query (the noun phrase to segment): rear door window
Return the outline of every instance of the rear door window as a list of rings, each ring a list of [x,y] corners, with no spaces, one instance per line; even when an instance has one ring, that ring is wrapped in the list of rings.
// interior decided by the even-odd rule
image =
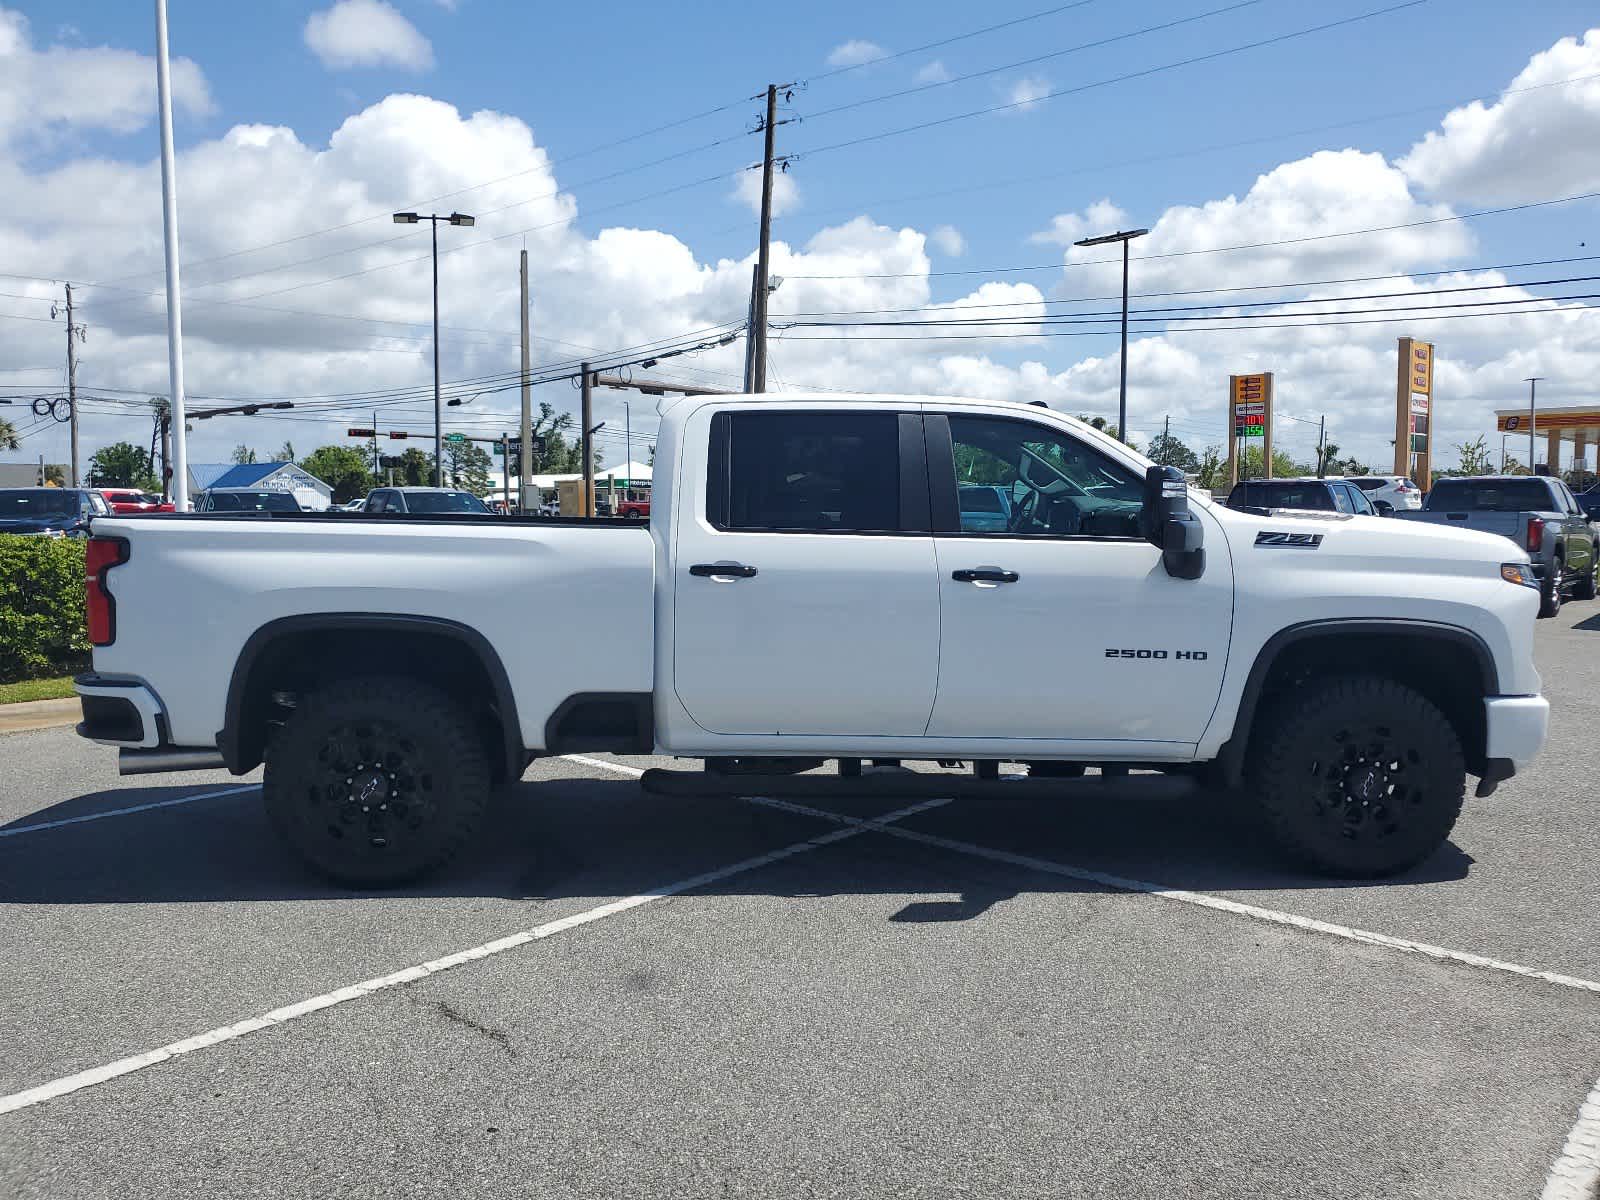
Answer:
[[[851,533],[896,532],[901,529],[898,418],[893,412],[738,412],[718,414],[713,422],[708,517],[719,530],[754,532]]]

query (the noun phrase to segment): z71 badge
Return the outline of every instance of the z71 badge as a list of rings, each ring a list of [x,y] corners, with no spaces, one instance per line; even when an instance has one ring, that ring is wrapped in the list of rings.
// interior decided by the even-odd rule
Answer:
[[[1323,539],[1322,534],[1263,531],[1256,535],[1254,546],[1261,547],[1301,548],[1318,549]]]

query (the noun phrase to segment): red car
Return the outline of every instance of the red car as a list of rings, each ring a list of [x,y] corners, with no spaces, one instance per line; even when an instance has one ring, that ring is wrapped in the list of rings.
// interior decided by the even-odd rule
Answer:
[[[104,488],[98,490],[111,507],[113,513],[122,514],[145,513],[170,513],[176,511],[173,502],[163,502],[160,497],[132,488]]]
[[[625,500],[618,503],[618,516],[626,518],[641,519],[648,519],[651,511],[651,500]]]

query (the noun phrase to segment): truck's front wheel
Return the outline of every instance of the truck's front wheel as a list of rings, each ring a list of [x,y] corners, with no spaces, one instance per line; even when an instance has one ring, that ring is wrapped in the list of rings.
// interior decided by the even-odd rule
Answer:
[[[1466,774],[1460,741],[1448,718],[1426,697],[1399,682],[1370,676],[1352,676],[1309,685],[1303,692],[1280,703],[1251,743],[1251,787],[1272,836],[1291,854],[1323,873],[1349,877],[1377,877],[1398,873],[1430,856],[1447,839],[1463,804]]]
[[[472,837],[485,809],[491,781],[484,747],[465,710],[442,692],[419,681],[397,678],[364,678],[338,683],[306,696],[267,748],[263,788],[268,816],[282,839],[320,873],[348,886],[388,886],[414,879],[444,864]]]

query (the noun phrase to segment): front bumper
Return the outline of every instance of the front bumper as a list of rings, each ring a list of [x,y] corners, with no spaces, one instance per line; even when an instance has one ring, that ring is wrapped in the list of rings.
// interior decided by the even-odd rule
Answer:
[[[74,677],[74,688],[81,700],[84,720],[75,727],[79,735],[99,743],[129,749],[153,749],[169,741],[167,720],[159,698],[147,685],[137,680],[97,675],[91,672]]]
[[[1489,697],[1485,699],[1486,733],[1486,757],[1508,759],[1518,766],[1526,765],[1539,753],[1546,739],[1549,719],[1549,703],[1543,696]]]

